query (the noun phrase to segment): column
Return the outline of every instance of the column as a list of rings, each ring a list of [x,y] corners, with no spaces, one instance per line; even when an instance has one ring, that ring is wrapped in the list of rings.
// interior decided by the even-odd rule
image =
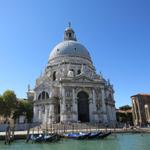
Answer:
[[[47,121],[48,125],[50,122],[50,117],[49,113],[50,111],[49,107],[50,107],[48,103],[47,108],[47,115],[46,113]]]
[[[73,119],[72,117],[73,121],[78,121],[78,111],[76,99],[75,93],[75,89],[73,87],[72,92],[72,96],[73,100],[72,104],[73,114]]]
[[[147,108],[148,118],[148,123],[150,123],[150,115],[149,110],[149,106],[147,104]]]
[[[107,123],[108,122],[107,117],[106,110],[105,97],[104,88],[101,89],[102,97],[102,107],[103,119],[104,123]]]
[[[133,121],[134,125],[137,125],[137,113],[136,109],[135,100],[133,98],[132,101],[133,109],[132,107],[133,114],[132,112],[133,116]]]
[[[48,112],[49,114],[48,110],[49,112],[49,105],[45,105],[45,118],[44,122],[47,123],[48,123],[49,117]]]
[[[55,120],[54,115],[54,104],[52,102],[49,106],[49,115],[50,113],[49,117],[50,119],[50,123],[54,123]]]
[[[116,120],[116,113],[115,106],[113,104],[112,108],[113,120],[115,126]]]
[[[65,115],[66,111],[66,107],[65,96],[65,88],[63,87],[60,88],[62,89],[61,92],[62,98],[61,109],[61,113],[60,120],[61,122],[65,122],[66,120],[66,113]]]
[[[139,121],[141,127],[142,124],[142,120],[140,111],[139,100],[137,100],[137,105],[138,109]]]
[[[108,122],[110,122],[111,118],[110,113],[110,105],[107,105],[106,108],[106,113]]]
[[[42,113],[41,106],[38,106],[38,117],[39,115],[38,119],[39,117],[38,121],[41,122],[42,122]]]
[[[45,109],[43,121],[44,125],[47,121],[47,108],[45,104]]]
[[[90,113],[90,122],[99,122],[97,114],[95,113],[96,111],[96,98],[95,89],[92,89],[92,101],[89,105],[90,111],[89,109]]]
[[[110,109],[109,115],[110,117],[110,123],[113,128],[115,125],[114,110],[113,105],[114,104],[111,104],[109,105]]]
[[[39,115],[38,109],[36,105],[34,105],[34,117],[33,121],[36,122],[37,122],[39,118],[38,114]]]

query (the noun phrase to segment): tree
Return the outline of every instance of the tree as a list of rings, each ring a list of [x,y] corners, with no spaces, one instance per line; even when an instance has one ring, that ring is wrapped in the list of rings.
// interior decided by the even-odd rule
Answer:
[[[33,104],[31,102],[27,102],[25,106],[26,106],[26,116],[28,123],[32,121],[33,115]]]
[[[16,119],[20,117],[18,116],[24,115],[26,118],[27,122],[31,122],[33,117],[33,104],[30,102],[26,100],[27,101],[22,100],[18,100],[15,93],[13,91],[9,90],[8,90],[4,92],[2,96],[0,94],[0,115],[2,115],[6,120],[6,122],[9,117],[13,117],[13,119]]]
[[[18,117],[19,119],[19,116],[24,115],[25,116],[28,123],[32,121],[33,115],[33,104],[32,103],[28,101],[21,100],[17,102],[16,110],[14,111],[13,116],[13,117],[15,121]]]
[[[8,90],[4,92],[3,95],[3,103],[4,107],[3,110],[4,108],[3,113],[4,117],[6,117],[6,118],[11,116],[12,113],[15,109],[17,102],[16,93],[15,95],[14,91]]]
[[[116,113],[116,117],[118,122],[124,123],[128,123],[132,125],[133,124],[132,111],[131,112],[132,107],[128,105],[126,105],[119,107],[118,113],[117,111]]]
[[[4,111],[4,102],[3,97],[4,96],[0,95],[0,115],[3,115]]]
[[[132,107],[128,105],[125,105],[118,108],[121,110],[130,110]]]

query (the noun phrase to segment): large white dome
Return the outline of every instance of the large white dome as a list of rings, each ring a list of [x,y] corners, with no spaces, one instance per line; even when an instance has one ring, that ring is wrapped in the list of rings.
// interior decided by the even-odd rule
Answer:
[[[69,57],[79,57],[87,59],[90,61],[91,61],[91,59],[90,55],[88,51],[82,44],[77,41],[73,30],[71,27],[67,27],[69,28],[66,28],[64,35],[64,41],[63,41],[58,44],[53,48],[51,54],[50,52],[49,61],[56,59],[55,58],[66,56]]]
[[[50,54],[49,59],[50,60],[51,60],[57,57],[64,56],[76,57],[80,57],[85,58],[91,60],[91,59],[90,55],[88,51],[83,45],[76,41],[70,40],[66,40],[62,42],[55,46]]]

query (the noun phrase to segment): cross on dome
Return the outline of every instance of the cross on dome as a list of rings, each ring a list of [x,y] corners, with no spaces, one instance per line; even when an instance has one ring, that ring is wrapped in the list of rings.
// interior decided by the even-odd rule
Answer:
[[[68,23],[69,27],[70,29],[71,27],[71,22]]]

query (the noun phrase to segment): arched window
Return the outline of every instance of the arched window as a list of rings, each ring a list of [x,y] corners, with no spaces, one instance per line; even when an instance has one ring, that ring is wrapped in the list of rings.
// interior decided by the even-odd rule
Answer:
[[[39,101],[41,98],[41,94],[39,94],[38,99]]]
[[[53,74],[53,81],[57,80],[56,79],[56,71],[54,71]]]
[[[77,72],[77,74],[80,74],[81,72],[80,68]]]
[[[71,33],[69,33],[69,38],[72,37]]]
[[[48,93],[46,91],[46,99],[50,98],[49,97]]]
[[[44,91],[40,93],[38,97],[38,100],[42,100],[47,99],[49,98],[49,94],[46,92]]]
[[[47,92],[43,91],[42,94],[42,99],[45,99],[45,93]]]

